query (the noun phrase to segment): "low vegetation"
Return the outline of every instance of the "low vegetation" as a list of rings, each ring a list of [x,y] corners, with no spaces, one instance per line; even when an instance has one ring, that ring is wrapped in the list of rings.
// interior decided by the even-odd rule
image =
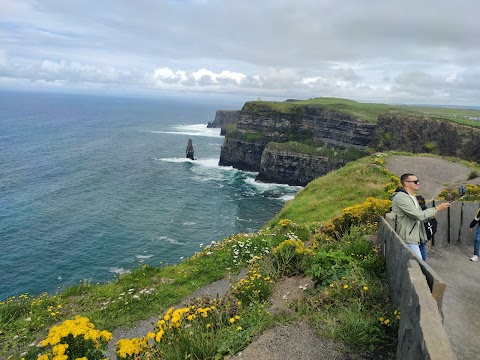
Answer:
[[[389,303],[384,260],[368,236],[376,232],[378,217],[390,209],[388,193],[398,182],[398,178],[384,169],[385,153],[359,160],[310,183],[266,227],[255,233],[237,234],[218,242],[213,241],[190,258],[175,266],[152,267],[141,264],[129,274],[119,276],[115,281],[103,284],[94,284],[84,281],[55,295],[43,294],[39,296],[22,295],[0,302],[0,357],[12,359],[102,359],[106,342],[115,328],[133,326],[138,320],[159,316],[158,321],[144,337],[119,340],[116,345],[117,356],[122,359],[178,359],[182,358],[220,359],[229,354],[234,354],[247,346],[255,335],[279,322],[289,322],[304,318],[322,335],[341,341],[357,354],[368,353],[395,346],[400,313]],[[268,313],[268,300],[278,278],[306,273],[316,284],[315,289],[305,289],[306,298],[292,303],[296,314],[277,317]],[[197,289],[231,274],[237,274],[246,268],[246,275],[236,282],[225,296],[220,298],[201,297],[185,307],[176,305]]]
[[[421,115],[444,121],[451,121],[477,127],[480,127],[480,110],[442,107],[416,106],[393,105],[370,103],[362,103],[351,100],[339,98],[314,98],[307,100],[289,101],[283,102],[253,101],[245,104],[243,110],[255,111],[259,113],[272,110],[284,113],[296,113],[301,112],[301,108],[306,105],[317,105],[338,113],[352,116],[358,120],[376,124],[379,115],[390,111]]]
[[[327,157],[333,159],[343,160],[348,161],[354,161],[366,156],[366,153],[353,147],[345,149],[337,149],[335,150],[325,145],[319,146],[310,145],[302,142],[291,141],[282,143],[272,142],[268,144],[269,150],[273,147],[279,150],[292,152],[314,156],[318,156]]]

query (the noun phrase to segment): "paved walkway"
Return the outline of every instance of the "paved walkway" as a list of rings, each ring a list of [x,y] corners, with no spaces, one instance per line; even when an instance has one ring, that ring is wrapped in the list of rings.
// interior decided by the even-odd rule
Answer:
[[[446,283],[446,290],[443,301],[444,323],[446,331],[458,360],[475,360],[480,359],[480,262],[473,262],[468,259],[473,255],[473,246],[455,245],[437,249],[433,248],[428,252],[427,262]]]

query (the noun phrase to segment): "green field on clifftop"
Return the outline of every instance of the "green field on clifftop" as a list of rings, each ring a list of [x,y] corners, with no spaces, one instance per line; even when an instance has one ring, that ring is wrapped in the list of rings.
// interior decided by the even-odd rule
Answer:
[[[291,100],[283,102],[257,101],[248,102],[244,105],[243,110],[252,111],[265,111],[270,110],[287,113],[293,113],[298,111],[302,107],[308,105],[317,105],[338,112],[348,114],[361,121],[372,123],[376,123],[379,115],[388,112],[398,112],[421,115],[434,118],[439,120],[452,121],[472,126],[480,127],[480,110],[440,107],[414,106],[393,105],[374,103],[363,103],[347,99],[322,97],[305,100]]]

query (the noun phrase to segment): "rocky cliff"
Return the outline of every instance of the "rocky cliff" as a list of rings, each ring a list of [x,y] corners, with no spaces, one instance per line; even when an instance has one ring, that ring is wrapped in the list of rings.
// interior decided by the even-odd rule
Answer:
[[[422,116],[397,113],[388,113],[379,115],[377,128],[372,145],[378,150],[397,150],[415,153],[432,153],[444,156],[451,156],[480,163],[480,128],[469,126],[447,121],[437,120]]]
[[[246,103],[237,116],[237,130],[228,133],[222,147],[219,164],[223,166],[231,166],[243,170],[259,172],[258,180],[269,182],[275,182],[304,185],[315,178],[344,165],[345,160],[334,159],[329,161],[329,155],[315,155],[313,149],[325,146],[338,149],[353,148],[364,150],[374,137],[375,125],[357,120],[351,115],[316,105],[307,105],[290,108],[286,111],[274,109],[270,105],[259,102]],[[271,147],[265,152],[267,145],[273,142],[279,143],[296,142],[310,145],[307,153],[300,151],[280,151],[275,147]]]
[[[312,153],[305,153],[297,151],[291,151],[281,148],[278,143],[269,143],[265,148],[261,156],[260,169],[258,174],[256,180],[263,182],[285,183],[289,185],[304,186],[317,177],[324,175],[331,171],[339,168],[345,165],[347,161],[345,158],[341,157],[323,155]]]
[[[276,182],[294,185],[304,185],[314,179],[342,166],[347,162],[365,155],[367,151],[397,150],[418,153],[431,153],[447,156],[452,156],[480,163],[480,128],[461,124],[438,117],[434,118],[427,116],[419,115],[424,109],[409,109],[378,104],[364,104],[342,99],[326,99],[327,105],[305,101],[292,101],[280,103],[264,102],[247,102],[241,111],[231,112],[219,111],[216,116],[217,124],[231,124],[221,150],[219,165],[230,166],[243,170],[258,172],[257,180],[265,182]]]
[[[207,127],[212,128],[220,128],[221,130],[220,135],[225,136],[226,132],[226,125],[232,123],[236,123],[238,119],[238,116],[240,112],[239,110],[217,110],[216,113],[214,121],[208,123]]]

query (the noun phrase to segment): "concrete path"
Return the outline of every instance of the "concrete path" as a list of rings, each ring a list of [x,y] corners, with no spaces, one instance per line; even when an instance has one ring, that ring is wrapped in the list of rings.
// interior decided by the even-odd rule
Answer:
[[[473,255],[473,246],[458,245],[454,245],[437,249],[433,247],[428,253],[427,262],[446,283],[446,290],[443,301],[444,323],[446,331],[458,360],[475,360],[480,359],[480,262],[473,262],[468,259]]]

